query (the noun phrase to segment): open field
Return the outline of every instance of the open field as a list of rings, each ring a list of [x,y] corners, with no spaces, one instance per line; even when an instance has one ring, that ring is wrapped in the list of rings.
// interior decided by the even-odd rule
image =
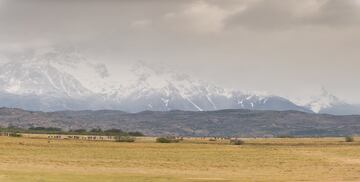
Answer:
[[[245,139],[246,143],[240,146],[228,145],[226,141],[219,141],[211,142],[207,140],[195,139],[185,139],[182,143],[168,144],[153,143],[154,138],[141,138],[135,143],[120,143],[105,141],[59,140],[35,139],[23,137],[0,137],[0,182],[19,181],[39,182],[56,181],[84,181],[88,182],[97,181],[119,181],[142,182],[159,181],[186,182],[209,181],[360,181],[360,141],[357,137],[356,142],[346,143],[343,138],[277,139]]]

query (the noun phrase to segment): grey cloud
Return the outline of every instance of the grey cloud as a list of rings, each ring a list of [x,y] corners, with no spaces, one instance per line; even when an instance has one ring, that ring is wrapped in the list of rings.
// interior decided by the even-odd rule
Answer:
[[[225,87],[253,90],[264,90],[281,95],[299,96],[317,90],[320,85],[324,85],[340,97],[360,102],[360,87],[355,84],[360,75],[359,51],[360,41],[359,11],[360,0],[163,0],[0,0],[0,56],[5,51],[17,54],[23,49],[39,49],[43,47],[64,46],[74,45],[86,55],[99,61],[116,67],[118,63],[142,60],[153,63],[164,62],[203,79],[219,83]]]
[[[228,27],[238,26],[262,30],[291,28],[301,26],[338,26],[353,25],[357,26],[360,25],[360,6],[359,1],[355,0],[305,0],[301,1],[295,0],[262,0],[249,6],[245,10],[240,12],[235,15],[228,18],[227,23]]]
[[[133,31],[133,26],[144,26],[152,21],[151,19],[157,19],[170,11],[176,11],[177,7],[185,3],[180,3],[173,1],[157,1],[152,2],[144,0],[135,1],[123,0],[125,1],[107,0],[98,1],[94,0],[65,0],[61,1],[55,0],[12,0],[6,2],[5,6],[0,12],[0,42],[35,42],[39,39],[45,39],[53,41],[54,43],[69,42],[75,42],[113,35],[122,36],[127,32]]]
[[[333,25],[360,25],[360,1],[356,0],[329,0],[322,6],[319,13],[314,16],[310,17],[309,18],[304,20],[304,23],[308,23],[332,26]]]

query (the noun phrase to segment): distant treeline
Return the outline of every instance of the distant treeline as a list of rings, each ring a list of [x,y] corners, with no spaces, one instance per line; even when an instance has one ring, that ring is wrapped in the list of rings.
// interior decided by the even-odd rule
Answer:
[[[52,127],[39,127],[21,128],[10,126],[11,127],[4,128],[0,128],[0,132],[22,133],[39,134],[58,134],[79,135],[95,135],[116,136],[144,136],[144,134],[140,132],[136,131],[129,131],[131,132],[120,130],[122,129],[113,129],[103,130],[98,128],[89,130],[83,129],[77,129],[73,130],[65,131],[60,128]]]

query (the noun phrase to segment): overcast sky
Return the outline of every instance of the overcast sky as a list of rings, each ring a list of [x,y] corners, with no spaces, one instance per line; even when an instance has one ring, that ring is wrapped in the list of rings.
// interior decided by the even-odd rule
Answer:
[[[55,46],[76,46],[88,56],[110,65],[142,60],[152,63],[164,63],[201,78],[225,87],[247,90],[259,90],[288,97],[293,99],[307,97],[318,92],[322,86],[339,97],[353,103],[360,103],[360,0],[210,0],[206,1],[186,0],[41,0],[0,0],[0,51],[3,55],[12,54],[21,54],[24,50]]]

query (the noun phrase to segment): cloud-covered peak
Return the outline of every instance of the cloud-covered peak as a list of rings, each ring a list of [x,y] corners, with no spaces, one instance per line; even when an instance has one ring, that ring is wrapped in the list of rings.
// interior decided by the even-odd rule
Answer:
[[[302,1],[292,0],[285,1],[281,0],[261,0],[250,5],[244,10],[229,18],[228,22],[230,25],[256,29],[260,30],[275,29],[282,29],[295,28],[301,26],[327,26],[331,27],[352,26],[360,26],[360,21],[359,4],[357,0],[346,0],[342,1],[336,0],[306,0]]]

